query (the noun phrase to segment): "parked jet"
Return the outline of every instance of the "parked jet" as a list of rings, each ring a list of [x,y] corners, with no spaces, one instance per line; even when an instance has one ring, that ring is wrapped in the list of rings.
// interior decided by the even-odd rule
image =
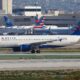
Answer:
[[[36,16],[35,21],[37,25],[36,24],[36,28],[34,28],[34,34],[43,34],[41,35],[46,34],[59,35],[69,35],[74,34],[72,33],[76,31],[75,30],[80,28],[80,22],[77,23],[77,25],[72,25],[65,27],[59,27],[55,25],[51,26],[48,26],[44,25],[44,21],[46,19],[42,17],[39,19],[38,20],[38,16]],[[41,26],[41,24],[42,24],[42,25]]]

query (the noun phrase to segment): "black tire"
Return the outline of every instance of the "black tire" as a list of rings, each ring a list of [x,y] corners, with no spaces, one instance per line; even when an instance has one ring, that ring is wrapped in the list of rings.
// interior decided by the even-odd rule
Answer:
[[[35,50],[31,50],[31,53],[35,53]]]
[[[40,53],[40,50],[37,50],[36,53]]]

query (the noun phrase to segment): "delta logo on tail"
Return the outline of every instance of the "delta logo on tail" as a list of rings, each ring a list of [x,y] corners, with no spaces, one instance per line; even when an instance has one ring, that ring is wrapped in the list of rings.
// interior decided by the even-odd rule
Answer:
[[[37,28],[45,28],[44,23],[45,17],[43,16],[42,15],[39,19],[37,14],[35,17],[35,24],[34,29]]]
[[[13,26],[13,22],[7,17],[9,16],[4,16],[3,19],[4,17],[5,26],[8,27],[12,27]]]

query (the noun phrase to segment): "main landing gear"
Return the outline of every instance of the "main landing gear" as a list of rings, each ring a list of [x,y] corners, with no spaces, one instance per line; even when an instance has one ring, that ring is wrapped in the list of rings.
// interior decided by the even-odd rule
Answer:
[[[31,53],[40,53],[40,49],[39,46],[32,46],[31,49]]]
[[[33,49],[32,51],[31,49],[31,53],[40,53],[40,52],[39,48],[38,50]]]

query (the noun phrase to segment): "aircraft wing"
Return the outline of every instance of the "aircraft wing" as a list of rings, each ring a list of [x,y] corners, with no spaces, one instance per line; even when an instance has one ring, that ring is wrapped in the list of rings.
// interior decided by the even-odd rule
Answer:
[[[33,47],[39,47],[39,46],[44,44],[53,42],[57,41],[61,41],[60,42],[64,39],[60,38],[56,38],[58,39],[49,40],[41,41],[29,43],[29,45],[31,45]],[[24,43],[20,44],[20,45],[24,45],[22,44]],[[26,45],[25,42],[24,44]]]
[[[46,41],[40,42],[35,42],[34,44],[34,42],[29,45],[35,46],[39,46],[43,44],[50,43],[48,42],[60,41],[60,39],[55,39],[53,40]]]

